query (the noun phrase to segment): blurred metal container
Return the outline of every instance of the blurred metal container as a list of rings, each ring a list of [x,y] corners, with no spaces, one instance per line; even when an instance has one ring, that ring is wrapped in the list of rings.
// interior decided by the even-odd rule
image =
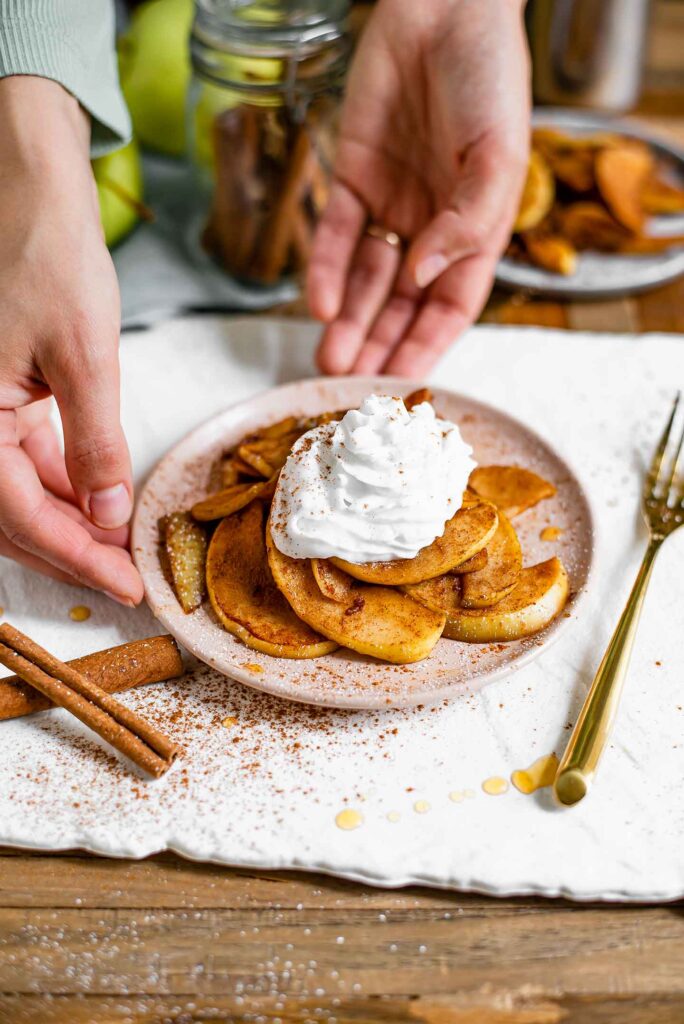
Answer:
[[[639,96],[643,58],[648,20],[649,0],[529,0],[526,17],[533,64],[533,91],[536,102],[622,112],[633,107]]]

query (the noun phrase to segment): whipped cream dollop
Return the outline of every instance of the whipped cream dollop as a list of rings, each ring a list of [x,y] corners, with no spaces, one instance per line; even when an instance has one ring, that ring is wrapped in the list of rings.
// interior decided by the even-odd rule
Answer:
[[[281,473],[272,508],[272,534],[275,545],[292,558],[339,557],[354,563],[411,558],[443,534],[445,523],[459,510],[470,473],[475,467],[470,446],[463,441],[457,424],[438,418],[427,401],[407,410],[402,399],[372,395],[366,398],[359,409],[347,412],[341,420],[313,428],[297,441]]]

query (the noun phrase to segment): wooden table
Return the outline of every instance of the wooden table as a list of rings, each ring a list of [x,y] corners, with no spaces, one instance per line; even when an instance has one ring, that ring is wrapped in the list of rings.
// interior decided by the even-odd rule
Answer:
[[[469,1024],[680,1024],[684,1019],[684,911],[682,905],[644,907],[583,905],[537,899],[500,900],[417,889],[385,892],[315,876],[246,873],[190,864],[168,854],[140,862],[118,862],[77,854],[45,856],[0,850],[0,1024],[191,1024],[198,1021],[283,1022]],[[684,279],[643,296],[588,304],[567,304],[494,293],[482,318],[488,321],[616,331],[684,331]],[[639,112],[654,126],[684,141],[684,88],[681,55],[684,50],[684,3],[662,2],[656,6],[646,90]]]

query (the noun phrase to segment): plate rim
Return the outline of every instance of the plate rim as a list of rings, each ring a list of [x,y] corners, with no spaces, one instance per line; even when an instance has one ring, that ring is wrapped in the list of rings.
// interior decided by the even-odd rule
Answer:
[[[190,447],[212,424],[273,394],[301,387],[334,387],[347,384],[367,388],[369,394],[377,387],[401,389],[400,393],[422,386],[422,382],[395,376],[361,376],[348,375],[332,378],[304,378],[270,387],[228,405],[220,412],[204,420],[185,434],[160,457],[146,476],[137,496],[131,526],[131,549],[133,560],[143,580],[146,602],[152,614],[174,637],[178,643],[200,661],[226,678],[281,699],[309,705],[361,711],[383,710],[420,705],[434,705],[443,700],[472,693],[467,684],[460,683],[458,693],[448,677],[427,696],[419,693],[414,699],[409,692],[404,699],[384,699],[373,703],[348,695],[341,699],[338,694],[334,703],[295,691],[291,683],[272,682],[268,685],[257,675],[238,664],[231,665],[230,674],[216,664],[193,640],[178,635],[174,612],[168,612],[150,591],[146,574],[140,564],[139,549],[143,549],[141,538],[144,498],[162,467],[186,446]],[[584,506],[589,541],[584,573],[584,583],[572,596],[573,617],[558,617],[541,633],[543,645],[536,644],[521,652],[515,661],[492,669],[477,677],[477,689],[513,674],[543,654],[578,620],[594,581],[597,544],[597,519],[592,502],[579,474],[566,456],[518,417],[483,400],[449,388],[433,385],[434,390],[468,402],[496,416],[503,416],[517,425],[562,465],[574,481]],[[305,659],[308,663],[315,664],[315,659]],[[279,661],[300,659],[275,659]]]

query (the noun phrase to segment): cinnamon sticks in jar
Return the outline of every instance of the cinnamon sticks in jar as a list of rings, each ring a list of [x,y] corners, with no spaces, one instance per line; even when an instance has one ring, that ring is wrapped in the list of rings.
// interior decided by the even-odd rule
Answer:
[[[296,121],[286,107],[257,107],[246,103],[224,111],[213,120],[213,136],[215,179],[212,203],[202,237],[203,247],[237,278],[270,285],[283,276],[303,270],[307,263],[316,220],[327,200],[328,176],[324,163],[332,147],[329,103],[323,97],[309,109],[302,121]]]
[[[168,770],[178,753],[177,745],[134,711],[126,707],[74,665],[62,662],[12,626],[4,622],[0,627],[0,663],[14,671],[32,690],[36,690],[51,704],[55,704],[66,709],[106,741],[148,773],[158,778]],[[8,687],[7,680],[0,680],[0,686]]]

